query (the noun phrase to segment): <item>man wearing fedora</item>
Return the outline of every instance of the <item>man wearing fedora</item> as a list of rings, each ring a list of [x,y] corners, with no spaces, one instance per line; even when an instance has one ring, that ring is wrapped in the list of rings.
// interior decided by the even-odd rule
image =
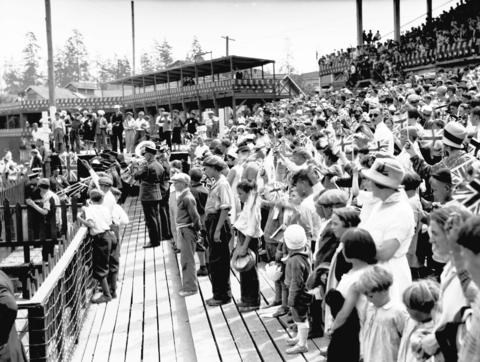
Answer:
[[[391,290],[392,301],[400,302],[403,291],[413,282],[407,258],[407,254],[415,229],[415,224],[413,211],[406,194],[400,187],[405,172],[397,159],[388,158],[377,158],[370,168],[362,172],[363,176],[370,181],[369,185],[373,198],[372,202],[362,208],[359,227],[369,231],[377,247],[377,260],[393,274],[393,284]]]
[[[428,180],[433,173],[443,168],[452,169],[467,162],[475,160],[474,156],[464,151],[464,142],[467,136],[467,129],[459,123],[455,122],[450,122],[445,127],[443,131],[442,144],[444,157],[437,163],[433,165],[428,165],[423,158],[419,155],[417,153],[410,143],[406,143],[405,147],[410,156],[412,162],[413,168],[423,179]]]
[[[161,225],[159,215],[159,204],[162,197],[160,185],[163,176],[164,170],[155,157],[157,152],[156,148],[145,147],[144,158],[145,156],[146,164],[134,175],[135,179],[140,181],[140,198],[145,216],[145,220],[149,236],[149,242],[143,248],[157,247],[160,243]]]

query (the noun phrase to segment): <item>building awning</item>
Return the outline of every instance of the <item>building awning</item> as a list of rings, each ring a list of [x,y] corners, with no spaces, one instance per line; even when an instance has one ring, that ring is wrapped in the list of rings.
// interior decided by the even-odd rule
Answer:
[[[234,71],[248,69],[262,66],[267,64],[274,63],[273,60],[236,56],[230,56],[213,59],[187,63],[180,66],[176,66],[159,71],[119,79],[107,83],[112,84],[118,84],[133,85],[139,87],[145,87],[163,83],[174,82],[186,77],[190,77],[195,78],[196,75],[200,77],[207,76],[212,74],[226,73],[230,72],[231,63]],[[196,73],[195,69],[197,69],[197,75]]]

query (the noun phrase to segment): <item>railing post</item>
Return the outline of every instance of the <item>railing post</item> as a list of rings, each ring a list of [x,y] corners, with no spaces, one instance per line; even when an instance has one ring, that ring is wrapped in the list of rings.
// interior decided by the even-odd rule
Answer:
[[[40,304],[35,306],[28,309],[29,340],[29,354],[31,362],[46,362],[48,358],[47,353],[47,323],[46,319],[45,306]]]

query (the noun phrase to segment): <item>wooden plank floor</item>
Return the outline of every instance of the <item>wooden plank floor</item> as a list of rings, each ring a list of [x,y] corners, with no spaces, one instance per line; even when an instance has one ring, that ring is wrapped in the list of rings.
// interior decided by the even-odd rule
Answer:
[[[72,361],[173,361],[186,362],[243,361],[247,362],[264,361],[323,361],[319,350],[326,342],[320,339],[308,341],[309,352],[303,355],[290,356],[285,353],[286,343],[289,333],[287,319],[262,318],[262,311],[240,314],[236,305],[240,300],[240,285],[238,276],[231,272],[233,302],[225,306],[210,308],[204,302],[211,297],[211,285],[208,277],[199,278],[199,294],[182,299],[178,294],[181,284],[179,256],[174,254],[169,244],[164,242],[161,246],[153,249],[143,249],[146,237],[145,223],[140,202],[136,199],[129,199],[125,206],[130,218],[130,224],[121,230],[122,239],[119,276],[117,291],[118,297],[107,304],[90,306]],[[260,267],[259,275],[263,306],[268,306],[268,301],[272,301],[274,292],[273,286]]]

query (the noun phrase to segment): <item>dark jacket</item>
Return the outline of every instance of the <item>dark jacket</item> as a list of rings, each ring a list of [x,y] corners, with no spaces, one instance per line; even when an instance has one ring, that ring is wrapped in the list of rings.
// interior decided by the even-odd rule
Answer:
[[[285,277],[285,283],[289,291],[288,298],[288,306],[298,309],[305,309],[311,303],[311,297],[307,293],[306,282],[311,271],[309,256],[307,252],[293,252],[288,258],[286,262]]]
[[[0,362],[12,362],[27,361],[25,352],[17,333],[15,326],[15,321],[18,309],[14,295],[13,286],[7,275],[2,271],[0,271],[0,320],[1,324],[0,333]]]
[[[140,201],[159,201],[162,199],[162,195],[161,191],[160,184],[162,180],[164,172],[163,168],[158,161],[154,160],[148,163],[140,170],[135,174],[135,179],[140,181]]]

